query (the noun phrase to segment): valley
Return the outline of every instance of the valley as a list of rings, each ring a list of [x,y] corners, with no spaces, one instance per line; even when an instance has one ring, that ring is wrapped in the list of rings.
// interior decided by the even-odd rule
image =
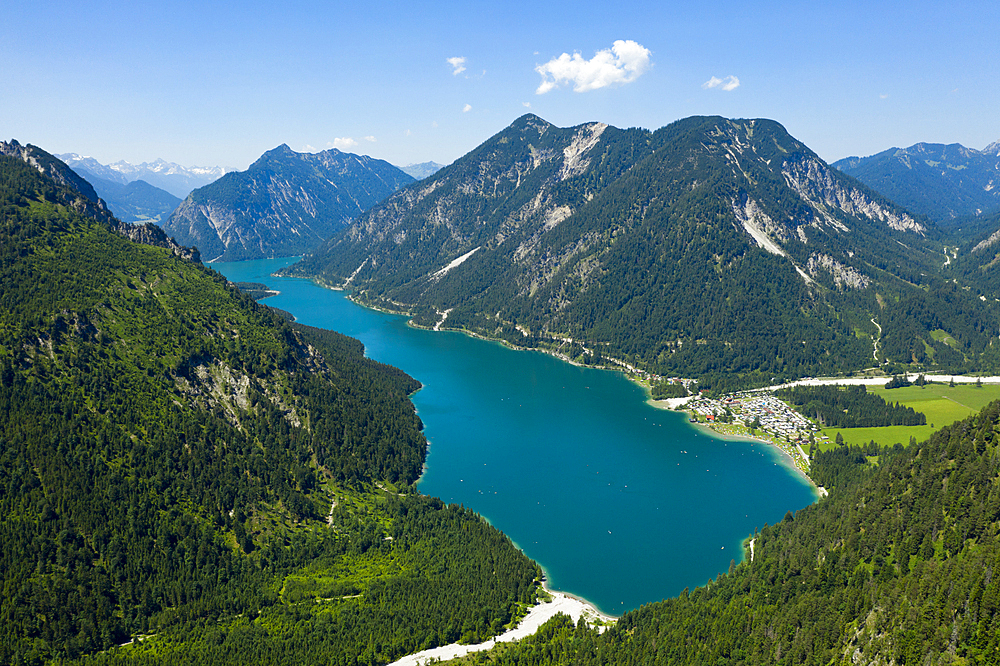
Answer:
[[[953,242],[955,261],[940,262],[944,231],[830,169],[773,121],[690,118],[652,133],[593,124],[563,130],[529,114],[452,166],[388,193],[305,258],[213,264],[278,311],[255,303],[155,226],[121,224],[86,181],[34,145],[2,144],[4,288],[0,318],[3,501],[4,656],[30,662],[107,663],[334,659],[377,665],[445,645],[490,642],[534,608],[538,633],[464,658],[520,664],[541,644],[548,664],[590,657],[617,662],[658,649],[695,664],[706,655],[860,654],[881,656],[941,653],[941,641],[886,635],[884,628],[915,626],[888,597],[928,607],[938,604],[908,581],[946,580],[973,591],[977,568],[992,557],[995,413],[988,387],[935,391],[927,376],[989,385],[995,363],[996,300],[986,297],[992,276],[986,241]],[[700,626],[717,626],[719,614],[746,617],[740,594],[773,623],[808,617],[795,637],[744,632],[737,638],[723,626],[688,643],[651,639],[696,616]],[[851,389],[828,390],[806,373],[847,384],[859,369],[873,382],[908,373],[934,401],[907,389],[884,389],[887,401],[905,394],[902,407]],[[954,614],[964,655],[989,649],[993,630],[970,624],[995,592],[989,581]],[[559,590],[580,594],[617,623],[589,620],[572,625],[538,600]],[[689,404],[716,432],[650,404],[642,382],[661,394],[703,393]],[[770,398],[746,392],[761,386],[800,402],[823,429]],[[267,191],[307,209],[316,203],[309,186],[292,198],[291,178]],[[876,524],[867,503],[915,507]],[[260,161],[310,161],[283,146]],[[235,176],[218,181],[227,198],[247,187]],[[837,610],[818,618],[811,610],[823,598],[837,599]],[[867,613],[865,628],[841,637],[835,630]],[[929,442],[902,441],[907,428],[928,428]],[[932,493],[943,475],[961,480],[951,493]],[[269,247],[260,235],[229,258]],[[803,565],[817,543],[823,551],[817,569]],[[916,402],[932,420],[914,425]],[[46,428],[32,428],[28,413],[41,414]],[[911,495],[898,495],[898,479],[908,479]]]

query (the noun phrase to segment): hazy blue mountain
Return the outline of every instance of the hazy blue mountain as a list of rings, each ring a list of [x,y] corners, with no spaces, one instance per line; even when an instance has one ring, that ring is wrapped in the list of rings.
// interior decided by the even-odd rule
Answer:
[[[413,182],[413,178],[387,162],[334,149],[313,154],[293,152],[286,144],[265,153],[244,172],[231,172],[213,183],[192,192],[170,217],[163,228],[182,243],[197,246],[205,256],[214,260],[237,260],[301,254],[312,250],[355,217],[404,185]]]
[[[165,221],[182,200],[164,190],[151,185],[142,180],[133,181],[127,184],[123,184],[91,175],[86,176],[115,215],[124,222],[136,223],[149,222],[159,223]],[[86,171],[81,169],[85,175]]]
[[[92,157],[81,156],[75,153],[65,153],[57,156],[85,178],[95,177],[125,185],[140,180],[164,190],[181,199],[185,198],[193,190],[213,182],[234,169],[221,167],[186,167],[160,159],[135,165],[123,160],[109,165],[102,164]]]
[[[363,299],[413,314],[416,322],[431,326],[448,310],[446,325],[529,345],[574,339],[595,352],[580,359],[605,355],[667,374],[742,373],[764,379],[785,375],[828,373],[886,361],[928,363],[951,367],[976,362],[990,341],[983,328],[997,316],[976,309],[973,298],[939,276],[945,257],[936,227],[831,167],[774,121],[696,117],[679,121],[657,131],[621,130],[599,123],[561,129],[529,114],[435,175],[402,190],[363,215],[290,272],[348,285]],[[933,340],[936,329],[952,330],[960,350]]]
[[[432,175],[445,166],[432,161],[416,164],[412,164],[402,167],[400,169],[415,179],[421,180]]]
[[[988,214],[1000,208],[1000,141],[980,151],[955,144],[918,143],[906,149],[893,148],[868,157],[850,157],[834,162],[834,167],[860,180],[910,211],[943,223],[963,216]]]

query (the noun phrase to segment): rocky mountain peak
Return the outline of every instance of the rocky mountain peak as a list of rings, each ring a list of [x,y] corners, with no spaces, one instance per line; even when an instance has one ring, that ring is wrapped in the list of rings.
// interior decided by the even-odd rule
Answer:
[[[386,162],[333,149],[316,153],[298,153],[284,143],[262,154],[245,172],[232,172],[215,182],[193,191],[163,226],[184,243],[195,245],[211,260],[234,260],[294,255],[308,252],[345,225],[355,216],[414,179]]]

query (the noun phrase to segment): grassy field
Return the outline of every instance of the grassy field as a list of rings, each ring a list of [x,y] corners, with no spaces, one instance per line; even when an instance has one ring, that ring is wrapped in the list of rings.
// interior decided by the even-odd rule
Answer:
[[[822,432],[830,438],[819,444],[822,449],[833,448],[836,436],[840,432],[846,444],[862,444],[873,440],[880,444],[889,445],[897,443],[908,444],[912,436],[919,442],[928,438],[932,432],[980,410],[994,400],[1000,399],[1000,385],[986,385],[979,387],[972,385],[958,385],[952,388],[946,384],[928,384],[923,387],[913,386],[888,390],[881,387],[868,389],[889,402],[897,402],[927,415],[927,426],[892,426],[873,428],[825,428]]]

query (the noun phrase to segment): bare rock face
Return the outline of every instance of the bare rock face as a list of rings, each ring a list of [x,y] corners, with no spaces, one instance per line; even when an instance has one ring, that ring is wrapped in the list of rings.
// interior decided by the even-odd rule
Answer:
[[[94,215],[110,215],[106,205],[98,196],[91,184],[77,174],[62,161],[38,147],[30,144],[22,145],[15,140],[8,142],[0,142],[0,155],[7,155],[19,158],[30,164],[40,172],[48,176],[59,184],[70,188],[82,195],[83,201],[78,202],[81,210],[86,209]]]

